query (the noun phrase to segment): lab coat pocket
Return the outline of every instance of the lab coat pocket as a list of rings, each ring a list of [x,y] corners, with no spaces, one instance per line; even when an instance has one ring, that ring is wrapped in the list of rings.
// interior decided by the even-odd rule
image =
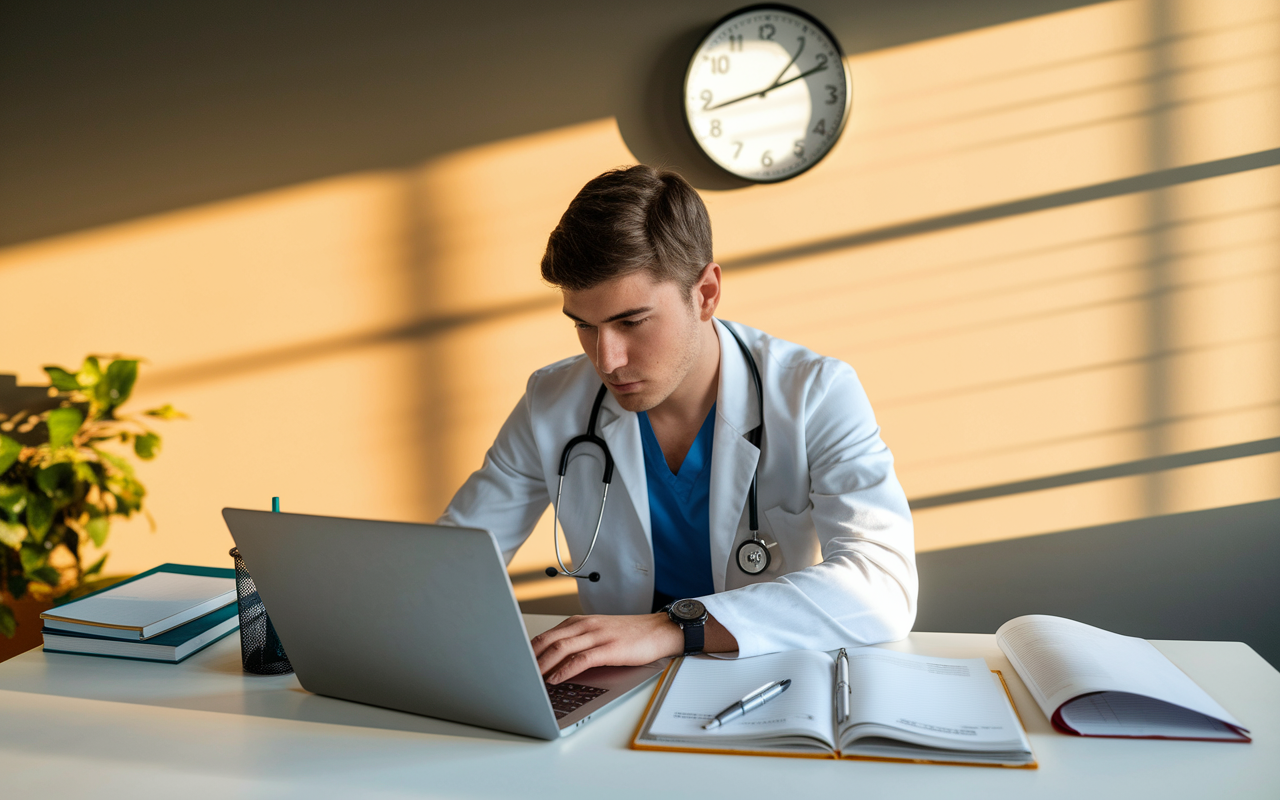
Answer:
[[[781,505],[764,511],[765,523],[778,546],[772,550],[773,559],[769,569],[764,574],[771,578],[810,566],[822,560],[810,508],[798,513],[787,512]]]

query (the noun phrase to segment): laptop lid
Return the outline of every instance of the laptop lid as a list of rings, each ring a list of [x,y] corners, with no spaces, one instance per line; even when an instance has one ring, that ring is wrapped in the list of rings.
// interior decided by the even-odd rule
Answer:
[[[325,517],[226,508],[222,513],[302,686],[313,693],[546,739],[561,735],[495,540],[487,531],[444,526]]]

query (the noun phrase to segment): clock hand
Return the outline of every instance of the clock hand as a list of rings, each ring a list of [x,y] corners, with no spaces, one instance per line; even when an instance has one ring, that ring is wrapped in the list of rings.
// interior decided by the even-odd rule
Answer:
[[[827,69],[827,65],[823,64],[808,71],[780,83],[776,83],[762,91],[750,93],[718,104],[705,109],[707,111],[715,110],[755,97],[764,97],[766,93],[775,89],[780,88],[815,73]]]
[[[763,98],[767,92],[779,86],[782,77],[786,72],[796,61],[804,50],[805,44],[805,36],[798,37],[800,46],[797,52],[775,79],[769,88],[759,94]]]

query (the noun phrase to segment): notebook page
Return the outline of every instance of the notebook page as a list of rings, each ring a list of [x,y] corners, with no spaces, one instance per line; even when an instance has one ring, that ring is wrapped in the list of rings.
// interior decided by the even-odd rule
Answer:
[[[1183,707],[1237,725],[1241,724],[1152,645],[1143,639],[1120,635],[1067,619],[1044,615],[1030,615],[1008,621],[997,630],[997,644],[1010,660],[1047,717],[1072,698],[1091,692],[1113,691],[1145,696]]]
[[[849,723],[842,732],[841,740],[852,725],[873,724],[933,738],[949,747],[976,748],[998,744],[1007,746],[1022,741],[1021,729],[1004,693],[983,658],[955,659],[902,653],[872,647],[849,650],[851,698]]]
[[[1222,722],[1183,708],[1146,697],[1118,692],[1104,692],[1079,698],[1066,704],[1062,710],[1063,721],[1082,735],[1143,737],[1154,736],[1207,739],[1240,740],[1240,734]]]
[[[827,653],[816,651],[790,651],[743,659],[729,660],[693,657],[685,658],[648,730],[648,736],[707,740],[758,737],[764,738],[797,733],[813,736],[831,745],[832,718],[833,662]],[[706,732],[701,727],[726,708],[752,691],[772,681],[790,679],[793,683],[783,694],[765,705],[721,727]]]
[[[94,596],[70,603],[53,611],[56,616],[68,620],[127,627],[142,627],[168,618],[216,597],[227,595],[229,600],[234,597],[235,583],[233,578],[208,577],[165,572],[159,572],[144,578],[113,588]]]

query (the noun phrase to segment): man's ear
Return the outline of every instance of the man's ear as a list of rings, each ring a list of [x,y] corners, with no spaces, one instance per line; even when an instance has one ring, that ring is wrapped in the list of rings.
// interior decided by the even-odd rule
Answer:
[[[692,299],[701,321],[709,321],[713,316],[720,300],[722,274],[720,265],[714,262],[710,262],[704,267],[692,289]]]

